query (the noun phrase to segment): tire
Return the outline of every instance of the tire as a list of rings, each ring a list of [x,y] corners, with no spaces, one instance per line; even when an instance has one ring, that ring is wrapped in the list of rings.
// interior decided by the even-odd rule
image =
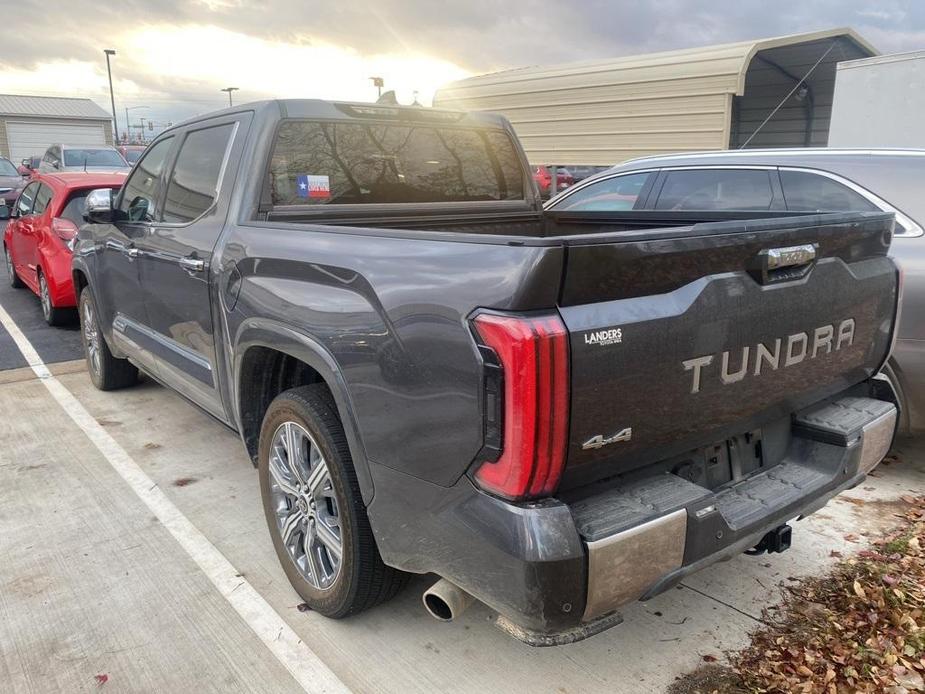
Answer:
[[[39,295],[44,319],[49,326],[60,326],[69,322],[73,315],[73,311],[69,309],[55,307],[53,304],[47,282],[42,271],[38,271]]]
[[[90,289],[87,285],[81,292],[79,302],[79,312],[81,327],[81,335],[90,378],[96,388],[105,391],[114,390],[134,385],[138,379],[138,369],[127,360],[114,357],[109,349],[98,322],[98,312]]]
[[[13,266],[12,259],[9,250],[4,243],[4,253],[9,283],[12,288],[17,288],[17,289],[25,287],[24,282],[20,279]]]
[[[393,597],[407,582],[410,575],[384,565],[375,542],[342,426],[330,393],[323,384],[288,389],[272,401],[264,417],[259,440],[258,473],[266,519],[278,558],[293,587],[311,609],[331,618],[343,618],[370,608]],[[298,478],[289,464],[288,450],[301,450],[297,460],[299,472]],[[340,542],[340,559],[335,569],[331,547],[338,538]],[[291,530],[288,544],[283,537],[286,528]],[[311,549],[312,560],[306,550],[306,542]]]

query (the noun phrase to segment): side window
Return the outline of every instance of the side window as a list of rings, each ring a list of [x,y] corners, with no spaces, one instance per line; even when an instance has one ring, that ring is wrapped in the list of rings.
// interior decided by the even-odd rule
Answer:
[[[827,177],[809,172],[781,170],[780,175],[784,195],[788,210],[817,212],[828,211],[877,211],[878,207],[858,193],[844,185]]]
[[[158,187],[160,176],[173,141],[173,137],[168,137],[151,146],[124,185],[118,209],[118,218],[125,221],[136,222],[148,222],[153,220],[156,212],[155,208],[158,197]]]
[[[640,195],[646,184],[655,173],[642,173],[630,174],[604,179],[588,185],[568,196],[555,206],[555,210],[584,211],[625,211],[632,210],[636,207]]]
[[[18,199],[16,205],[17,214],[21,217],[31,214],[35,196],[39,186],[39,183],[35,182],[30,184],[23,190]]]
[[[43,214],[51,200],[53,192],[48,185],[40,184],[35,196],[32,211],[33,216]]]
[[[186,137],[181,148],[169,180],[163,214],[163,222],[186,223],[197,219],[211,207],[217,196],[220,175],[234,128],[234,123],[191,131]]]
[[[702,169],[697,170],[669,171],[655,206],[659,210],[688,211],[723,210],[769,210],[774,199],[769,170],[725,169]]]

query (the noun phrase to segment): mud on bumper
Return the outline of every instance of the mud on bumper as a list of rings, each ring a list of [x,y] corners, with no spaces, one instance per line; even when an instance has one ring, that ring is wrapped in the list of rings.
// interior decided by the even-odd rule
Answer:
[[[685,576],[709,564],[755,546],[766,533],[790,519],[811,514],[839,492],[857,484],[887,454],[896,428],[897,410],[893,404],[869,398],[846,397],[801,413],[794,418],[790,448],[781,463],[714,492],[671,474],[660,475],[575,504],[571,511],[588,552],[588,587],[583,619],[587,623],[603,618],[630,601],[650,598],[676,584]]]

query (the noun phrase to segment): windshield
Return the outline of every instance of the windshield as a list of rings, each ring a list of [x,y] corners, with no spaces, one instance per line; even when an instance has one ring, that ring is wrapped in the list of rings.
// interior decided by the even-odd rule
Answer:
[[[126,168],[126,163],[115,150],[90,148],[72,149],[64,149],[64,165],[67,167],[115,167]]]
[[[0,176],[17,176],[19,175],[16,169],[10,161],[4,158],[0,158]]]
[[[125,158],[128,163],[133,164],[138,161],[142,154],[143,154],[144,150],[126,150],[125,154]]]

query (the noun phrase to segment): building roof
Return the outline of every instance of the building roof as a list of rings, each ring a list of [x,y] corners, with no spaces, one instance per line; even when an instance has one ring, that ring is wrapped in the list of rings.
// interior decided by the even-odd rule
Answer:
[[[0,94],[0,116],[48,117],[53,118],[83,119],[92,120],[111,120],[111,115],[90,99],[80,98],[35,96]]]
[[[447,102],[464,100],[471,96],[494,94],[515,94],[537,79],[557,79],[565,82],[571,77],[597,75],[592,81],[638,85],[667,78],[682,79],[697,76],[714,78],[714,89],[739,95],[744,93],[746,72],[752,59],[758,51],[844,36],[872,56],[879,55],[879,51],[851,28],[837,28],[822,31],[670,51],[550,66],[534,66],[508,70],[466,78],[449,84],[438,91],[433,105],[448,106]],[[557,89],[550,83],[545,90],[552,92]],[[561,86],[578,86],[570,83]]]
[[[780,73],[782,64],[792,74],[805,75],[821,55],[832,67],[836,61],[875,55],[879,52],[852,29],[842,28],[815,32],[664,52],[550,66],[534,66],[471,77],[448,84],[436,93],[433,104],[438,107],[501,112],[510,119],[533,163],[604,164],[650,152],[728,147],[731,98],[745,95],[747,76],[754,84],[756,74],[765,71],[755,94],[771,102],[759,104],[767,113],[777,101],[764,85],[782,83],[788,91],[794,82]],[[814,79],[828,79],[827,64],[814,72]],[[760,52],[768,61],[752,61]]]

